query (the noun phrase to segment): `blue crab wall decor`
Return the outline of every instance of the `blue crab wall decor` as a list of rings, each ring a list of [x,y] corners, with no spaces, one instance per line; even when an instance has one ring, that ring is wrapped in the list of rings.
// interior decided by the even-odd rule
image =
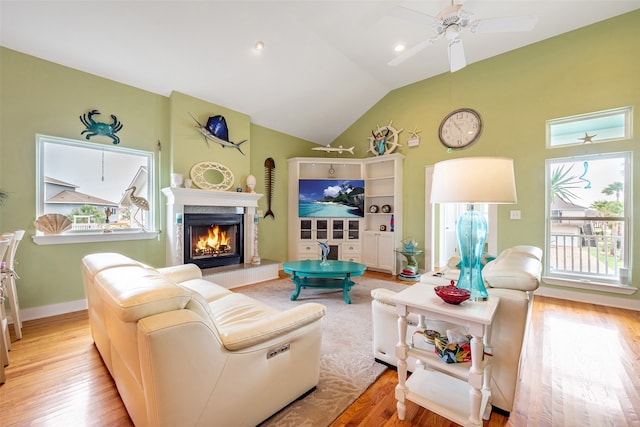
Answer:
[[[112,120],[111,124],[96,122],[93,118],[94,115],[100,115],[99,110],[92,110],[85,114],[79,117],[81,122],[86,126],[86,129],[81,132],[81,135],[87,133],[85,137],[88,141],[92,137],[98,135],[108,136],[113,140],[113,144],[120,144],[120,139],[115,134],[122,129],[123,125],[120,123],[115,115],[111,115]]]

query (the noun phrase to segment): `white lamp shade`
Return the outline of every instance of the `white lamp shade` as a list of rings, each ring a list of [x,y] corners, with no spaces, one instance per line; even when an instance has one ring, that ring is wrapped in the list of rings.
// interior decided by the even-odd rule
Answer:
[[[434,165],[431,196],[431,203],[480,203],[503,204],[516,203],[517,199],[514,172],[513,159],[501,157],[470,157],[448,160],[439,162]]]

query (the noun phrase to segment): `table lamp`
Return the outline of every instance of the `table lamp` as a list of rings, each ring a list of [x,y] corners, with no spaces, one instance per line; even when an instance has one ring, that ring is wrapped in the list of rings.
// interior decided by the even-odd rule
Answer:
[[[481,274],[482,254],[488,231],[487,221],[481,213],[474,210],[474,203],[507,204],[517,202],[513,163],[513,159],[501,157],[470,157],[443,161],[435,164],[433,173],[431,197],[431,203],[468,203],[468,210],[460,216],[457,222],[456,230],[461,259],[460,264],[460,274],[456,287],[470,291],[472,300],[479,301],[486,300],[488,296]]]

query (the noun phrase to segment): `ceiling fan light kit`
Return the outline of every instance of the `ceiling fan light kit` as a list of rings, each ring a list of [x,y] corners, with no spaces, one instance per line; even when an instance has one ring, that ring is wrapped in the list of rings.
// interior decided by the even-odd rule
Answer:
[[[466,67],[466,60],[462,41],[459,36],[466,30],[474,34],[481,33],[520,32],[533,30],[537,22],[537,16],[521,16],[501,18],[470,20],[470,13],[466,12],[462,4],[452,4],[439,12],[435,17],[398,5],[394,10],[393,15],[403,19],[407,19],[421,23],[430,22],[438,34],[408,49],[387,63],[391,66],[398,65],[420,52],[444,36],[448,41],[448,53],[451,73]]]

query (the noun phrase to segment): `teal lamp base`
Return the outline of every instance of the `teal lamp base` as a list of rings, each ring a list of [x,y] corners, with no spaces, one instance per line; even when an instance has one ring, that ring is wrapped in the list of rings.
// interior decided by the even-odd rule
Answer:
[[[474,210],[471,204],[469,210],[464,213],[458,220],[457,227],[457,238],[461,256],[460,267],[460,274],[456,287],[467,290],[471,293],[470,299],[474,301],[485,301],[488,297],[488,293],[484,285],[481,273],[482,265],[482,255],[487,235],[488,228],[486,220],[482,214]]]

